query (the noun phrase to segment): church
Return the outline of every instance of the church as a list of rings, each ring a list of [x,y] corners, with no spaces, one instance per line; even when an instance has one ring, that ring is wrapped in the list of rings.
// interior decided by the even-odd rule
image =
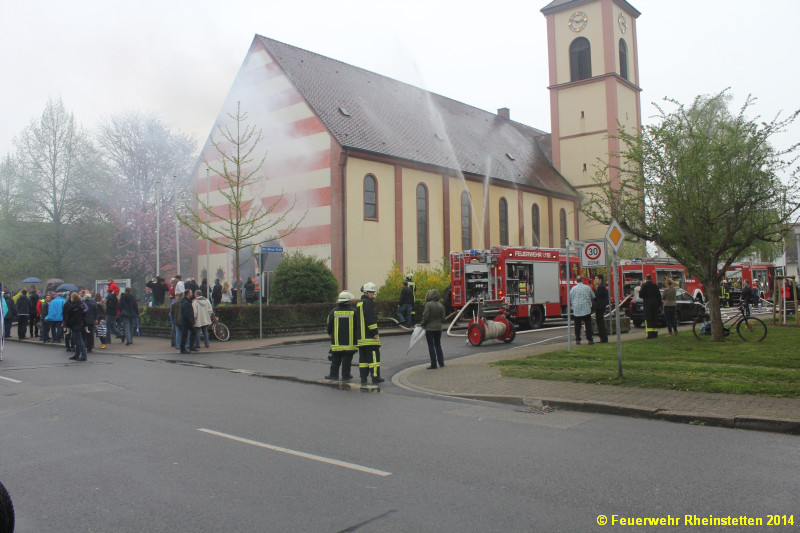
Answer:
[[[257,252],[264,244],[325,259],[342,287],[355,293],[367,280],[380,284],[396,261],[402,272],[440,265],[451,251],[506,245],[562,247],[566,239],[603,238],[606,228],[583,218],[578,209],[585,191],[595,186],[595,164],[621,148],[613,137],[621,123],[629,132],[641,127],[641,116],[635,19],[641,14],[625,0],[554,0],[541,9],[547,27],[551,133],[514,121],[508,108],[490,112],[327,57],[256,34],[199,159],[221,169],[219,154],[210,141],[219,141],[218,127],[230,127],[238,105],[263,136],[253,160],[264,160],[259,179],[245,191],[248,204],[270,206],[280,199],[273,214],[300,223],[290,234],[278,225],[275,232],[251,243]],[[197,247],[198,276],[233,279],[233,252],[201,240]],[[206,197],[213,208],[222,209],[227,201],[219,191],[225,182],[201,161],[193,174],[198,198]],[[242,277],[255,274],[255,260],[242,267]]]

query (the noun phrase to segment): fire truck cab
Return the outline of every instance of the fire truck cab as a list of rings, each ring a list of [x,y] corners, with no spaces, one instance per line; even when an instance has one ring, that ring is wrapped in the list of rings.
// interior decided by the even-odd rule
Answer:
[[[636,286],[645,281],[646,275],[651,275],[653,280],[660,288],[664,288],[666,279],[671,278],[677,287],[682,288],[699,301],[705,301],[704,287],[698,279],[687,275],[685,266],[670,258],[638,258],[630,260],[622,260],[618,268],[622,286],[623,296],[627,296],[633,293]]]
[[[767,263],[740,263],[732,266],[725,274],[725,278],[722,289],[723,293],[721,297],[722,302],[732,306],[737,305],[742,293],[744,283],[747,282],[754,292],[758,292],[760,299],[772,300],[774,292],[774,281],[776,273],[776,268],[773,264]]]
[[[562,302],[566,303],[566,274],[565,259],[562,250],[528,247],[497,246],[487,250],[468,250],[450,253],[452,300],[454,309],[460,309],[472,302],[480,303],[482,311],[487,314],[503,312],[511,321],[526,329],[540,328],[546,317],[562,317]],[[571,258],[572,263],[579,266],[579,258]]]

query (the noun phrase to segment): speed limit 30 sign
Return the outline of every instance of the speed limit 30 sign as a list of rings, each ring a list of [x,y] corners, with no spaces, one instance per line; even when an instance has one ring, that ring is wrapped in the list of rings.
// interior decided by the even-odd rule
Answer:
[[[581,254],[581,266],[585,268],[600,267],[605,267],[607,262],[606,257],[606,242],[603,238],[602,240],[586,241]]]

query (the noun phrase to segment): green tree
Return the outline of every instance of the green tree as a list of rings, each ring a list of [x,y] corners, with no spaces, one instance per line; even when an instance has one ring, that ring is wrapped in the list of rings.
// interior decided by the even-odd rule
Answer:
[[[282,304],[305,303],[316,303],[335,302],[339,292],[337,279],[322,259],[305,255],[299,252],[295,252],[287,255],[276,268],[270,287],[270,303],[278,305]]]
[[[304,218],[305,214],[291,222],[289,218],[296,204],[297,198],[282,212],[276,211],[284,198],[283,192],[267,203],[252,198],[249,194],[250,187],[266,177],[260,174],[266,158],[266,151],[260,156],[260,145],[263,140],[262,130],[253,125],[247,125],[248,115],[242,111],[240,101],[235,112],[227,115],[232,121],[232,126],[217,125],[221,139],[211,136],[210,143],[218,156],[211,161],[204,159],[205,166],[223,179],[219,191],[226,201],[222,206],[213,206],[198,194],[184,201],[183,208],[177,211],[177,218],[199,239],[204,239],[234,252],[234,280],[240,279],[241,266],[252,257],[254,246],[275,239],[278,232],[282,238],[292,234]],[[241,305],[244,290],[237,290],[237,303]]]
[[[18,281],[24,277],[24,263],[21,259],[20,252],[26,252],[19,247],[19,233],[22,229],[22,224],[17,222],[19,217],[22,204],[18,201],[19,189],[18,191],[19,182],[14,162],[10,155],[6,155],[0,162],[0,270],[3,274],[3,282],[7,284],[14,280]]]
[[[689,273],[700,278],[706,287],[714,339],[721,340],[720,287],[725,271],[737,260],[767,245],[781,242],[800,206],[798,192],[797,143],[785,149],[776,149],[771,142],[775,134],[784,131],[798,116],[799,110],[784,118],[778,116],[768,123],[744,116],[755,100],[749,96],[736,115],[727,109],[731,97],[724,91],[715,95],[697,97],[689,107],[667,98],[676,109],[669,113],[656,104],[658,123],[644,127],[641,133],[620,132],[619,138],[623,147],[620,153],[611,155],[611,164],[601,165],[596,180],[598,191],[589,195],[581,209],[588,217],[606,224],[614,218],[629,235],[653,242],[687,267]]]

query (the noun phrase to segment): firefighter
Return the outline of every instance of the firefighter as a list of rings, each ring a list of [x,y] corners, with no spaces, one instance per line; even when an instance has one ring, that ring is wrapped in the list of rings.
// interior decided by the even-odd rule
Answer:
[[[339,380],[339,368],[341,367],[341,381],[348,381],[352,379],[351,370],[352,358],[358,349],[357,343],[358,320],[355,309],[350,305],[354,295],[347,291],[342,291],[339,295],[337,301],[338,305],[330,313],[327,320],[327,332],[331,339],[331,364],[329,374],[323,379],[332,380]]]
[[[730,295],[729,292],[729,283],[727,280],[723,280],[720,287],[720,304],[727,307],[730,305],[729,302]]]
[[[416,291],[416,286],[414,282],[413,283],[413,279],[412,275],[407,275],[406,277],[406,281],[411,289],[415,300],[416,300],[415,289]]]
[[[659,287],[652,279],[652,276],[648,274],[639,294],[643,302],[645,321],[646,338],[657,338],[658,334],[658,320],[659,312],[662,306],[662,299]]]
[[[372,373],[372,383],[377,384],[385,381],[380,376],[380,342],[376,315],[373,302],[376,291],[376,284],[367,281],[362,288],[362,298],[357,304],[357,318],[359,326],[357,343],[359,354],[359,371],[362,386],[366,384],[368,376]]]

